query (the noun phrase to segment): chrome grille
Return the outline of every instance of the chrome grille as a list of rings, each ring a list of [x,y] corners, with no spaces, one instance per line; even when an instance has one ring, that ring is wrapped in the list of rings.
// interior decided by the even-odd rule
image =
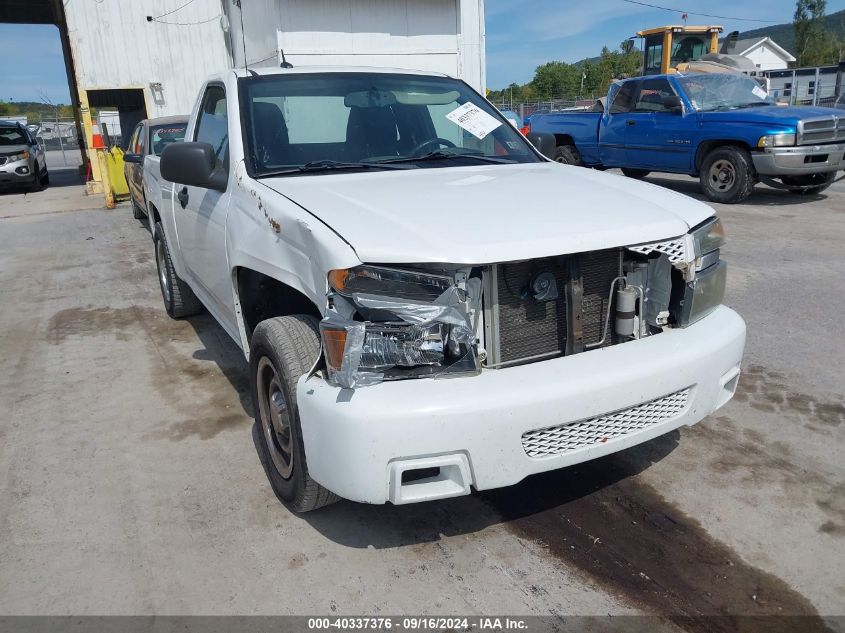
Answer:
[[[604,443],[612,439],[628,435],[656,424],[678,417],[686,409],[691,387],[630,408],[566,424],[527,432],[522,435],[522,445],[528,457],[537,458],[563,454],[580,448]]]
[[[845,140],[845,116],[838,116],[832,115],[827,117],[799,122],[799,133],[798,144],[813,144],[833,142],[840,140]]]
[[[684,265],[693,258],[687,255],[686,237],[680,237],[671,240],[626,247],[631,251],[642,254],[647,255],[653,252],[665,254],[673,265]]]

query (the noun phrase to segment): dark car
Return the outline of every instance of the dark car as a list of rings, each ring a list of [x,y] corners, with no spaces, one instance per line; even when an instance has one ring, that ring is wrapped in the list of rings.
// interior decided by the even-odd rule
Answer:
[[[147,206],[144,191],[144,158],[148,155],[160,155],[166,146],[172,143],[183,141],[186,132],[188,117],[181,115],[142,120],[135,128],[130,138],[124,158],[125,175],[129,191],[133,214],[133,218],[140,219],[147,216]]]
[[[33,191],[38,191],[49,183],[49,177],[44,150],[37,142],[34,134],[30,133],[26,126],[16,121],[0,121],[0,185],[22,185]]]

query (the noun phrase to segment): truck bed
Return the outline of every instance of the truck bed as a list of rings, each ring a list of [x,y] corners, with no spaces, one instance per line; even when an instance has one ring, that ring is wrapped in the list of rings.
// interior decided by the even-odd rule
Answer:
[[[578,147],[582,160],[586,164],[596,164],[600,163],[598,151],[598,133],[602,112],[584,111],[561,112],[541,114],[531,118],[531,131],[535,132],[553,134],[557,137],[568,137]]]

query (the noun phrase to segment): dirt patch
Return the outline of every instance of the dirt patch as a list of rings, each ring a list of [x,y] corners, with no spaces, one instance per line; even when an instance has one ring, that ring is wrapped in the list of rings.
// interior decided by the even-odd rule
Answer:
[[[768,370],[762,366],[751,363],[742,373],[735,397],[738,401],[745,402],[757,410],[772,413],[795,413],[805,418],[810,422],[817,422],[827,426],[838,426],[845,422],[845,404],[841,401],[821,401],[809,395],[792,391],[781,373]]]
[[[643,610],[666,617],[688,631],[707,633],[742,630],[747,633],[811,632],[828,630],[809,601],[778,578],[744,562],[737,553],[710,536],[693,518],[687,517],[650,487],[633,477],[674,440],[662,438],[645,447],[532,478],[514,488],[488,492],[482,496],[509,522],[507,527],[518,536],[533,539],[568,566],[581,570],[594,582]]]
[[[240,427],[247,428],[252,422],[252,416],[246,363],[241,352],[208,314],[185,320],[174,320],[167,317],[161,309],[135,306],[123,307],[82,307],[63,310],[53,315],[47,324],[47,341],[57,346],[74,337],[112,337],[119,341],[130,341],[146,337],[145,348],[149,354],[153,369],[151,381],[160,399],[178,410],[182,416],[149,433],[150,438],[179,441],[192,437],[208,440],[227,430]]]

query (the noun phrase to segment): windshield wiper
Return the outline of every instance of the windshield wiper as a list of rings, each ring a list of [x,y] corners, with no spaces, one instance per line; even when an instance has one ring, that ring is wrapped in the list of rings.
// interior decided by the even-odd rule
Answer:
[[[502,164],[513,164],[517,162],[510,159],[491,157],[478,153],[470,152],[452,152],[445,150],[436,150],[420,156],[412,156],[376,161],[376,165],[387,165],[397,163],[402,163],[431,160],[452,159],[471,159],[489,163]]]
[[[262,173],[256,176],[259,178],[293,174],[302,173],[308,173],[341,170],[362,169],[376,169],[380,170],[403,169],[411,169],[411,166],[382,164],[375,162],[349,162],[330,160],[319,160],[317,161],[311,161],[303,165],[294,167],[287,169]]]

